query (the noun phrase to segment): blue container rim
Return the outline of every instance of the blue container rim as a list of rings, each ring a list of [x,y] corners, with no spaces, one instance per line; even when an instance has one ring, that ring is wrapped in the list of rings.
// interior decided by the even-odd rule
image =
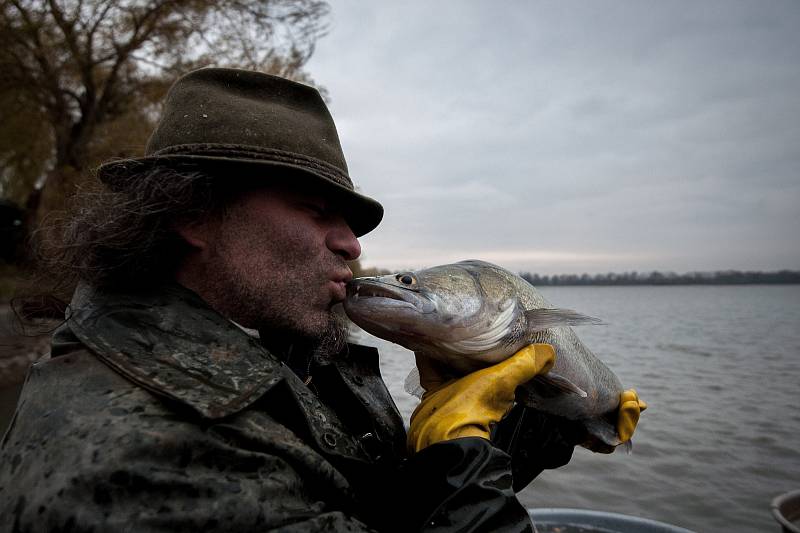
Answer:
[[[800,509],[800,490],[794,490],[779,495],[774,498],[771,503],[771,509],[773,516],[778,523],[783,527],[784,531],[791,532],[795,532],[800,531],[800,527],[789,520],[790,517],[786,516],[786,509],[784,509],[787,505],[792,507],[792,509]],[[794,519],[794,515],[790,518]]]

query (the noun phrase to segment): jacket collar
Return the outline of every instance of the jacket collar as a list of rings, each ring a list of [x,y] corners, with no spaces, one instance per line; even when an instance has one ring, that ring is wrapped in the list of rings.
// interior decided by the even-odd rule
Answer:
[[[255,401],[275,384],[284,379],[288,370],[279,360],[262,347],[260,343],[211,308],[195,293],[177,284],[173,284],[136,292],[117,292],[97,289],[82,282],[75,291],[67,318],[71,331],[104,362],[129,379],[154,392],[186,404],[205,418],[221,418],[242,410]]]

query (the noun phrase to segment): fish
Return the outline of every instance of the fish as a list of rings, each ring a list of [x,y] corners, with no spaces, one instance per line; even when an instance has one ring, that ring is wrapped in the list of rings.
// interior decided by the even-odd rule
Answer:
[[[497,265],[479,260],[469,260],[424,269],[381,276],[356,278],[349,282],[343,307],[349,318],[364,330],[376,336],[405,347],[420,356],[430,358],[454,378],[503,361],[528,344],[545,343],[552,345],[556,353],[555,364],[548,373],[537,376],[517,390],[517,400],[536,410],[582,422],[590,436],[609,447],[622,445],[613,422],[623,388],[619,378],[581,342],[571,326],[603,324],[602,320],[567,309],[554,308],[534,286],[519,276]],[[415,378],[411,374],[406,382],[407,390]],[[630,451],[630,441],[624,446]]]

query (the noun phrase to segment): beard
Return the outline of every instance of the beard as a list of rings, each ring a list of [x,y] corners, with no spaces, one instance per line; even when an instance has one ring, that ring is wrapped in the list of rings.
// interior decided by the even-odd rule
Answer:
[[[313,347],[313,352],[316,357],[325,358],[334,356],[342,351],[347,344],[349,328],[348,320],[343,312],[338,312],[332,311],[330,317],[328,324],[322,335],[317,338]]]
[[[330,308],[329,303],[320,301],[315,285],[317,279],[309,269],[290,268],[285,263],[271,268],[247,268],[246,263],[229,261],[229,255],[222,249],[207,266],[208,280],[204,293],[212,307],[228,318],[248,328],[258,329],[263,345],[282,360],[293,354],[303,353],[317,357],[330,357],[340,352],[346,346],[349,328],[348,320],[343,313]]]
[[[349,327],[348,319],[341,313],[331,311],[325,327],[312,335],[306,332],[286,327],[276,327],[272,325],[258,329],[262,344],[272,353],[289,363],[296,359],[302,359],[306,360],[310,357],[317,359],[324,359],[333,357],[340,353],[345,347],[348,339]]]

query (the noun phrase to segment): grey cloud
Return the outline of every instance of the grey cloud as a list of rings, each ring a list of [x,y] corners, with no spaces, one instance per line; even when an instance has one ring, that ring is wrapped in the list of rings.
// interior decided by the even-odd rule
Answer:
[[[793,2],[711,2],[411,2],[395,3],[333,2],[334,25],[308,68],[328,88],[350,169],[363,191],[381,200],[387,209],[384,224],[364,239],[365,262],[386,266],[403,257],[411,266],[462,255],[496,257],[517,269],[574,272],[659,268],[681,270],[724,268],[800,268],[800,250],[793,234],[800,221],[800,71],[800,4]]]

